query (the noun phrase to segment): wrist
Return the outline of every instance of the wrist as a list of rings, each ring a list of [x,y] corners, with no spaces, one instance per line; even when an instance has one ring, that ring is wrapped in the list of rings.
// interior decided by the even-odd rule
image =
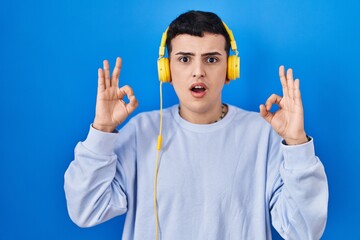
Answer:
[[[110,126],[98,124],[95,121],[92,125],[93,128],[100,131],[105,132],[111,133],[114,132],[114,131],[116,127],[112,126]]]
[[[308,135],[304,134],[304,136],[300,138],[296,139],[291,139],[287,138],[283,140],[283,144],[288,145],[298,145],[306,143],[310,141],[311,139]]]

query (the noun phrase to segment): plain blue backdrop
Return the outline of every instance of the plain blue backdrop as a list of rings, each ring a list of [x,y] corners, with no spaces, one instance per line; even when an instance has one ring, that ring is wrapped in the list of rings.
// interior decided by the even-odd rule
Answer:
[[[156,64],[161,34],[172,20],[182,12],[192,9],[216,12],[234,32],[241,58],[241,77],[224,88],[224,101],[249,110],[258,111],[258,105],[264,102],[271,93],[282,93],[278,77],[278,65],[283,64],[294,69],[295,76],[301,78],[301,87],[305,111],[305,125],[307,133],[315,138],[316,154],[323,160],[328,177],[330,194],[328,224],[322,239],[360,239],[359,223],[360,209],[359,171],[360,163],[360,108],[357,100],[360,93],[359,55],[360,29],[359,19],[360,5],[358,0],[304,0],[300,1],[278,0],[267,1],[263,0],[242,1],[228,0],[165,0],[143,1],[96,0],[78,1],[71,0],[53,1],[46,0],[30,1],[15,0],[1,2],[0,13],[0,129],[0,239],[64,239],[68,240],[121,239],[124,216],[118,217],[104,224],[88,229],[81,229],[71,222],[68,216],[63,188],[63,175],[73,156],[73,150],[77,142],[84,139],[94,115],[97,81],[97,68],[101,66],[103,59],[109,59],[113,67],[116,56],[124,57],[120,83],[133,86],[140,104],[136,112],[158,109],[159,103]],[[176,103],[176,97],[170,85],[166,85],[164,91],[164,105],[169,106]],[[275,239],[281,239],[274,233]]]

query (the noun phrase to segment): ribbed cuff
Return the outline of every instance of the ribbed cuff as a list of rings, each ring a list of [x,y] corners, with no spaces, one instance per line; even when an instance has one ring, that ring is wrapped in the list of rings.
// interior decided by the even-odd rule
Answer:
[[[315,156],[315,152],[314,145],[312,137],[311,140],[303,144],[295,145],[286,145],[282,144],[282,146],[284,157],[284,165],[285,169],[292,170],[304,169],[312,166],[316,164],[317,160]]]
[[[114,151],[118,135],[118,131],[111,133],[100,131],[92,127],[92,125],[91,124],[90,129],[88,135],[86,139],[83,143],[84,146],[93,152],[97,154],[104,155],[110,155],[114,154]]]

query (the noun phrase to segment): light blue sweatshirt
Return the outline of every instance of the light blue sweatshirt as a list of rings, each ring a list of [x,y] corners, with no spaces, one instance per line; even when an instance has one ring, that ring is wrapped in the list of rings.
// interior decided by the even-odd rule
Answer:
[[[246,111],[230,105],[228,113],[221,121],[211,124],[202,125],[189,123],[180,117],[177,105],[163,111],[163,147],[161,152],[158,182],[158,200],[160,235],[160,240],[234,240],[271,239],[271,223],[284,239],[320,239],[325,227],[327,215],[328,193],[327,181],[323,166],[319,159],[315,156],[313,140],[301,145],[289,146],[282,143],[282,139],[272,130],[271,126],[256,113]],[[78,143],[75,150],[75,159],[70,165],[65,174],[65,190],[69,214],[72,220],[81,227],[88,227],[98,224],[123,213],[127,213],[123,234],[124,240],[155,240],[155,221],[153,205],[154,180],[157,138],[159,126],[159,111],[153,111],[140,114],[133,118],[117,133],[104,133],[91,128],[86,141]]]

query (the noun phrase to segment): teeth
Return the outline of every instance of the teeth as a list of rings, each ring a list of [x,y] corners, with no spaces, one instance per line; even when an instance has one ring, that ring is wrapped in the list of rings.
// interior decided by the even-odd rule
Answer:
[[[199,86],[195,86],[196,89],[200,89],[204,87]]]

